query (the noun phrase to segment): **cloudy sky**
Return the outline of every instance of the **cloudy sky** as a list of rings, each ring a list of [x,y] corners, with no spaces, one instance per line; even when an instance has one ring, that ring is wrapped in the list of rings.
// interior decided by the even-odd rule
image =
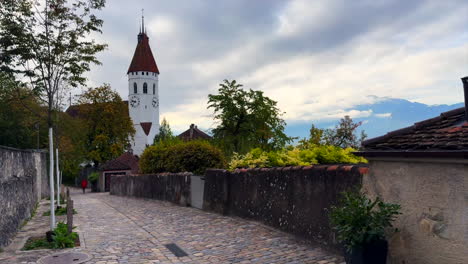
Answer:
[[[315,122],[319,120],[339,118],[346,114],[356,117],[370,115],[364,111],[352,110],[355,105],[371,103],[381,97],[401,98],[428,104],[450,104],[462,101],[462,91],[460,77],[468,75],[468,0],[401,1],[385,0],[295,0],[291,1],[277,0],[211,0],[171,0],[108,0],[106,8],[98,14],[104,19],[103,34],[94,37],[110,46],[99,57],[103,64],[89,74],[90,85],[95,86],[108,82],[124,99],[128,97],[126,73],[136,46],[142,7],[144,8],[145,20],[152,50],[161,73],[159,86],[161,119],[165,116],[175,131],[183,131],[193,122],[206,130],[214,126],[210,111],[206,109],[208,93],[216,93],[219,83],[224,79],[235,79],[247,88],[262,90],[278,103],[288,124]]]

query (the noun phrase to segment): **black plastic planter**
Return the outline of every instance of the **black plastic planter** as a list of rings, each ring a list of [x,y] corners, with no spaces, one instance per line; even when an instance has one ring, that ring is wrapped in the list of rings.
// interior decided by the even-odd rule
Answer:
[[[385,240],[375,240],[363,245],[360,247],[353,248],[351,252],[345,251],[345,259],[347,264],[386,264],[387,255],[388,247],[388,242]]]

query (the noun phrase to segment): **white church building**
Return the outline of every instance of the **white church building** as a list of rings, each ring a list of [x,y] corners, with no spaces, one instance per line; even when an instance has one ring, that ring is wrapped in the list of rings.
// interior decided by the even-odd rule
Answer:
[[[131,62],[127,72],[128,80],[128,100],[129,114],[136,131],[134,138],[131,145],[134,154],[140,156],[148,144],[151,145],[155,136],[159,130],[159,99],[158,90],[159,70],[150,47],[148,37],[144,25],[144,21],[142,21],[142,26],[138,35],[136,48]]]

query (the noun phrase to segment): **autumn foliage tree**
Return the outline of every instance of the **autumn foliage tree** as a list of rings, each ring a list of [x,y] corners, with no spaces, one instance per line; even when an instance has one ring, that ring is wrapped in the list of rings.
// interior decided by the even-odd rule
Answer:
[[[78,101],[80,105],[80,115],[83,119],[87,127],[86,138],[84,144],[87,154],[87,158],[94,162],[96,167],[101,163],[116,158],[122,154],[130,144],[130,140],[133,136],[135,132],[133,125],[128,112],[128,106],[122,100],[118,93],[112,90],[108,84],[103,86],[91,89],[80,95]]]

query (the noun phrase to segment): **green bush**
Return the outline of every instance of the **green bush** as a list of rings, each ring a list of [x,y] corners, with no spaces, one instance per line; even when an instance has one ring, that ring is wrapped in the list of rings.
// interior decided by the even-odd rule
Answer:
[[[172,145],[158,145],[147,147],[140,159],[140,168],[143,173],[174,172],[192,172],[196,174],[202,174],[208,168],[223,168],[225,165],[225,161],[221,151],[217,148],[204,141],[190,141]]]
[[[302,149],[290,147],[277,151],[266,152],[258,148],[253,149],[245,155],[234,154],[229,164],[229,169],[233,170],[237,168],[280,167],[289,166],[305,166],[313,164],[347,163],[348,164],[364,163],[368,162],[364,158],[356,156],[352,154],[355,150],[351,148],[344,149],[333,146],[314,146],[307,149]]]
[[[62,222],[58,222],[57,226],[54,230],[53,240],[52,244],[52,248],[71,248],[75,246],[75,242],[78,237],[77,233],[72,231],[69,235],[67,228],[67,224],[66,224]]]
[[[27,241],[24,246],[22,250],[45,249],[52,249],[67,248],[71,248],[75,246],[75,242],[78,238],[78,234],[76,232],[68,233],[68,229],[66,224],[62,222],[58,222],[56,227],[53,231],[54,233],[52,237],[52,242],[48,242],[45,237],[36,238],[32,238]]]
[[[140,170],[144,173],[156,173],[168,171],[166,169],[166,165],[168,158],[169,151],[168,150],[172,146],[153,145],[146,148],[142,154],[139,162]]]
[[[361,246],[372,241],[381,240],[385,239],[385,232],[387,228],[392,227],[392,223],[400,212],[400,205],[396,204],[385,203],[377,197],[374,201],[370,200],[363,194],[359,192],[344,192],[339,206],[332,206],[330,214],[330,220],[333,227],[337,233],[337,237],[338,241],[344,244],[349,252],[354,248]]]
[[[91,172],[93,173],[89,174],[88,179],[90,183],[94,184],[98,182],[99,177],[99,173],[97,172]]]

